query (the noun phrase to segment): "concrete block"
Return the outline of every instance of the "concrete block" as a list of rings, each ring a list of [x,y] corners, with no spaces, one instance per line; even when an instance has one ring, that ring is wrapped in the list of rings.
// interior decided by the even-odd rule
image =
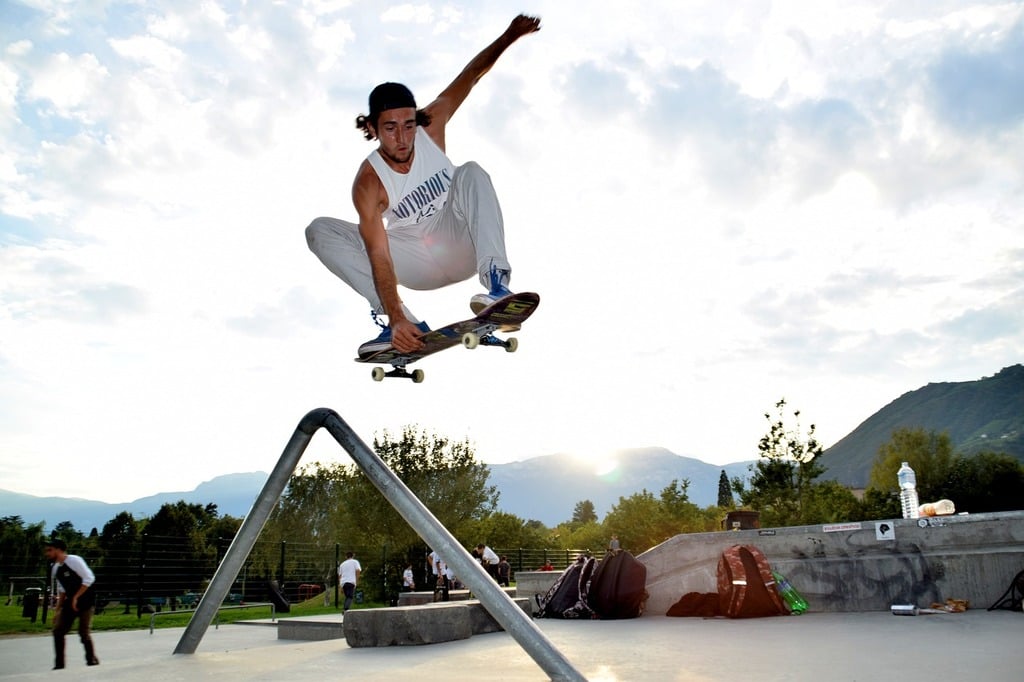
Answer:
[[[344,634],[349,647],[373,647],[418,645],[466,639],[472,635],[472,621],[470,610],[465,603],[449,602],[415,606],[351,610],[346,613],[344,619]]]
[[[339,615],[338,621],[309,621],[298,619],[283,619],[277,622],[278,639],[285,640],[319,641],[345,638],[343,624]]]
[[[465,603],[470,612],[472,634],[476,635],[502,631],[504,630],[501,626],[486,609],[482,603],[477,600],[473,600]],[[528,615],[533,615],[530,607],[529,600],[525,598],[513,598],[516,605]]]
[[[516,596],[527,598],[532,608],[536,605],[535,596],[543,596],[550,588],[562,573],[562,571],[520,571],[516,573]]]
[[[1004,512],[962,516],[934,517],[919,525],[918,520],[902,519],[826,525],[679,535],[638,556],[648,569],[647,590],[650,596],[645,614],[662,615],[686,592],[715,592],[717,563],[722,550],[733,544],[749,544],[762,549],[774,569],[785,575],[809,602],[811,611],[863,611],[886,610],[894,603],[909,603],[924,606],[950,598],[969,599],[973,608],[987,608],[1002,592],[1024,564],[1024,512]]]

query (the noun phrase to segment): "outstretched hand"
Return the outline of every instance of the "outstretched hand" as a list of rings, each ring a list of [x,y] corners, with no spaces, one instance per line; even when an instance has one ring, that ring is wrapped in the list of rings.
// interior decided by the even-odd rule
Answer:
[[[541,27],[540,18],[521,14],[514,18],[505,32],[505,35],[513,41],[527,34],[539,31]]]

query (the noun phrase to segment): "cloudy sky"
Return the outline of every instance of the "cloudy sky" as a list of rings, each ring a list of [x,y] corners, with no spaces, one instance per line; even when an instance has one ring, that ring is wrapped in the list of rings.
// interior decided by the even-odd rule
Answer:
[[[271,469],[299,419],[314,407],[333,407],[366,439],[409,423],[474,443],[481,459],[496,463],[567,450],[604,467],[615,448],[657,445],[719,464],[754,457],[772,404],[783,395],[830,445],[888,402],[931,381],[972,381],[1024,357],[1024,10],[1020,2],[646,2],[638,13],[627,3],[540,0],[521,9],[542,16],[544,29],[514,45],[474,91],[448,128],[448,152],[456,164],[475,159],[490,172],[502,201],[515,289],[540,291],[542,307],[520,334],[520,352],[456,349],[422,362],[427,382],[371,382],[367,366],[352,362],[357,345],[375,334],[366,305],[308,252],[302,230],[317,215],[355,218],[348,191],[357,165],[373,148],[352,125],[374,84],[399,79],[428,103],[516,13],[506,2],[153,2],[7,0],[0,9],[0,488],[120,502],[159,491],[188,489],[220,473]],[[411,308],[434,327],[466,316],[476,281],[404,296]],[[328,435],[319,434],[306,461],[345,459]]]

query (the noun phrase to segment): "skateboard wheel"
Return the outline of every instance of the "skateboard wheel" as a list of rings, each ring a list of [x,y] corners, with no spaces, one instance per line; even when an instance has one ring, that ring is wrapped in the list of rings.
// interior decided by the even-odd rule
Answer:
[[[505,347],[506,352],[513,353],[518,349],[518,341],[516,337],[510,337],[507,341]]]
[[[385,377],[385,372],[383,368],[379,367],[374,367],[371,373],[371,376],[374,381],[378,382],[382,381]]]
[[[480,337],[476,334],[472,332],[466,332],[462,338],[462,342],[465,348],[470,349],[474,349],[479,345],[480,341]]]
[[[413,383],[422,383],[424,379],[424,373],[422,369],[417,369],[413,371],[411,376]]]

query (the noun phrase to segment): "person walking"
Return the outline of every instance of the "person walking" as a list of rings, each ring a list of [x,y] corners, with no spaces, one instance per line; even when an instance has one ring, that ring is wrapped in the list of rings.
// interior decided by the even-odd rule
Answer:
[[[95,602],[95,575],[81,556],[67,553],[67,544],[61,539],[53,539],[46,544],[46,557],[53,562],[52,579],[56,581],[57,602],[53,630],[55,657],[54,669],[63,669],[65,665],[65,638],[77,618],[79,637],[85,651],[85,659],[88,666],[98,665],[99,661],[96,655],[90,631]]]
[[[346,553],[346,560],[341,563],[338,568],[339,583],[341,584],[344,596],[343,612],[347,611],[351,606],[355,594],[355,590],[361,573],[361,565],[358,560],[354,558],[354,553],[350,551]]]

